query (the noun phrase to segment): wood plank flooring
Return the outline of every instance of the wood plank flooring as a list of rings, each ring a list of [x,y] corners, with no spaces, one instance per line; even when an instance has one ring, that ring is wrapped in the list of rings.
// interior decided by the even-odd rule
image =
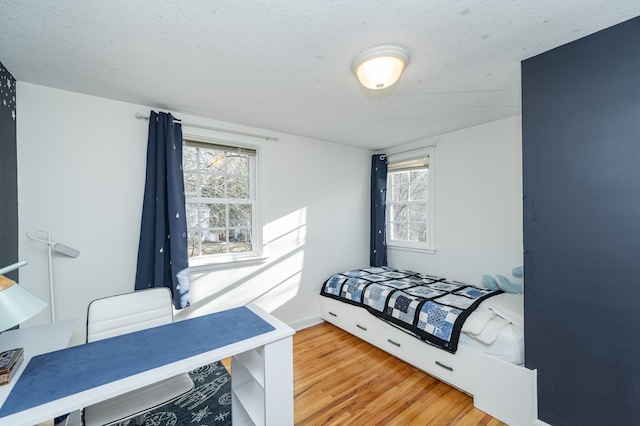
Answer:
[[[342,426],[370,426],[374,425],[397,426],[459,425],[464,426],[486,425],[497,426],[506,424],[473,407],[473,398],[330,324],[325,322],[297,332],[294,336],[294,412],[295,424],[301,426],[331,425]],[[222,360],[230,372],[230,360]]]
[[[296,425],[479,425],[497,426],[505,424],[473,407],[473,398],[328,323],[323,323],[297,332],[294,338],[294,408]]]

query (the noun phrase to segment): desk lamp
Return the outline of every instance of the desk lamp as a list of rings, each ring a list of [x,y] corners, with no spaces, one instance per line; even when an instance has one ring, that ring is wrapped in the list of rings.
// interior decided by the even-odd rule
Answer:
[[[17,283],[3,276],[2,274],[15,270],[27,264],[27,261],[21,261],[0,269],[0,332],[16,326],[37,314],[45,308],[47,304],[29,292]]]

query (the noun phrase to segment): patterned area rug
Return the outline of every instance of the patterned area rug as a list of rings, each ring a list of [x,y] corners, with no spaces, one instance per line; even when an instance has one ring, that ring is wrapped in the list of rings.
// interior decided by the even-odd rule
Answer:
[[[195,386],[192,391],[179,399],[147,413],[144,419],[146,426],[231,426],[231,376],[220,361],[199,368],[189,373]],[[135,420],[130,420],[117,424],[117,426],[135,426]]]

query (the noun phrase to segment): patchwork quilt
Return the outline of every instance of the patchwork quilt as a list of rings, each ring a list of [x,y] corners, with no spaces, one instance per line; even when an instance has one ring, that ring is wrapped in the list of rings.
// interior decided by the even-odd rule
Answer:
[[[321,295],[367,309],[370,313],[435,346],[452,353],[456,352],[463,323],[466,319],[484,299],[502,293],[502,290],[488,290],[445,278],[382,266],[353,270],[332,275],[323,285]]]

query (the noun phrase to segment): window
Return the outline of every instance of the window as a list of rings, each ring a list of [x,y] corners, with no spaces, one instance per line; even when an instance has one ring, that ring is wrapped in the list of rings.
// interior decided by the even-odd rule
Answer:
[[[433,211],[433,148],[413,152],[411,156],[403,155],[393,155],[388,158],[387,193],[387,239],[388,247],[430,251],[434,250]]]
[[[260,256],[260,240],[257,216],[257,149],[189,140],[185,140],[183,146],[183,168],[185,187],[186,209],[189,247],[188,251],[190,259],[206,259],[203,263],[238,260]]]

